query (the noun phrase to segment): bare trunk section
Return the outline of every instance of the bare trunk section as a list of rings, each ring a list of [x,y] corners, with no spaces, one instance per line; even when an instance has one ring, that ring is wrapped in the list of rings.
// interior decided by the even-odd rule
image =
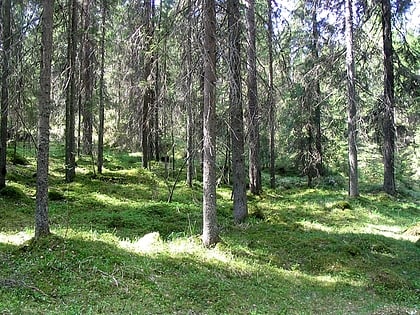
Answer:
[[[93,91],[94,73],[93,69],[94,63],[94,49],[91,37],[91,27],[92,29],[91,20],[91,0],[83,0],[83,15],[84,19],[83,28],[84,33],[83,50],[83,74],[84,96],[82,115],[83,124],[82,152],[87,155],[93,155]]]
[[[274,91],[274,85],[273,62],[273,32],[272,9],[272,0],[267,0],[268,11],[267,30],[268,53],[269,55],[269,71],[268,75],[269,83],[268,99],[269,115],[269,129],[270,157],[270,186],[273,190],[276,185],[275,170],[275,114]]]
[[[76,36],[77,32],[77,4],[76,0],[69,0],[68,5],[69,18],[67,51],[68,71],[66,90],[66,122],[65,137],[66,141],[65,146],[65,176],[66,182],[72,182],[75,177],[75,157],[76,153],[75,126],[76,94],[76,82],[75,82],[77,66],[76,62],[77,46],[77,40]]]
[[[7,126],[9,106],[9,78],[10,74],[9,63],[10,58],[11,36],[11,0],[4,0],[0,8],[2,18],[3,30],[2,28],[3,53],[1,86],[0,129],[0,189],[6,187],[6,177],[7,169],[6,165],[7,149]]]
[[[216,103],[215,93],[216,75],[216,23],[215,0],[204,0],[203,4],[204,18],[203,16],[204,30],[204,89],[203,126],[203,231],[202,240],[205,247],[215,245],[219,240],[219,233],[217,223],[216,200],[216,119],[216,115],[215,111]]]
[[[228,9],[229,47],[229,59],[230,97],[230,118],[231,130],[230,134],[232,150],[232,172],[233,188],[232,192],[233,196],[233,217],[235,223],[240,223],[244,221],[248,214],[245,178],[244,143],[244,134],[243,111],[242,97],[241,76],[241,20],[239,8],[239,0],[229,0],[227,5]]]
[[[143,77],[142,79],[146,84],[143,96],[142,107],[141,114],[142,112],[141,120],[142,142],[142,151],[143,159],[142,164],[144,168],[148,167],[151,154],[150,146],[151,140],[151,124],[152,116],[150,113],[155,100],[153,84],[154,79],[153,78],[152,67],[154,59],[153,53],[150,51],[152,46],[153,34],[154,31],[152,18],[153,18],[154,5],[151,0],[145,0],[144,5],[144,17],[143,24],[145,29],[144,56],[144,62]]]
[[[249,123],[249,172],[250,190],[252,194],[259,195],[262,190],[261,176],[260,155],[259,119],[258,101],[257,94],[257,83],[256,60],[256,36],[255,13],[255,0],[247,0],[246,3],[247,38],[248,42],[247,57],[247,89],[248,101]]]
[[[51,104],[51,69],[53,46],[53,22],[54,0],[43,0],[42,4],[43,10],[41,25],[42,29],[41,46],[41,60],[40,83],[39,103],[38,126],[38,148],[37,157],[36,200],[35,223],[35,238],[39,238],[50,234],[48,215],[48,180],[49,158],[49,136]]]
[[[104,159],[103,157],[104,147],[104,134],[105,112],[104,96],[105,90],[104,72],[105,70],[105,45],[106,11],[106,2],[107,1],[103,0],[102,7],[102,18],[101,29],[100,52],[100,67],[99,90],[99,117],[98,140],[98,159],[97,163],[98,173],[102,174],[103,163]]]
[[[383,156],[384,164],[384,175],[383,188],[386,193],[393,195],[396,193],[394,161],[395,149],[395,136],[394,113],[394,81],[393,56],[392,31],[391,16],[391,5],[390,0],[382,0],[381,4],[382,16],[383,46],[384,60],[383,59],[384,69],[384,120],[383,124],[384,140]]]
[[[345,15],[346,54],[347,87],[348,122],[348,153],[349,175],[349,182],[348,195],[351,197],[356,197],[359,195],[358,180],[358,163],[357,140],[357,109],[356,105],[355,74],[354,46],[353,33],[353,23],[352,0],[346,0],[345,5],[346,14]]]
[[[192,87],[192,27],[191,22],[192,18],[191,14],[192,10],[191,4],[192,6],[191,0],[188,0],[187,6],[188,14],[186,23],[188,23],[187,30],[187,41],[185,47],[186,72],[185,75],[185,96],[187,111],[187,151],[186,149],[187,168],[186,181],[189,187],[192,187],[192,185],[194,174],[194,138],[195,130],[193,112]]]

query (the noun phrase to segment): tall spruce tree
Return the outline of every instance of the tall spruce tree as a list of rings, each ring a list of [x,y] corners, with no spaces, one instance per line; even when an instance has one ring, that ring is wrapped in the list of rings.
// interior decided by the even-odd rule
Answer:
[[[217,224],[216,197],[216,96],[215,92],[216,86],[216,21],[215,0],[203,0],[204,45],[204,88],[203,95],[204,99],[203,114],[203,231],[202,240],[205,247],[215,245],[219,240],[219,232]]]
[[[232,155],[233,207],[233,215],[235,223],[239,223],[244,221],[248,214],[245,180],[244,141],[244,131],[243,114],[242,95],[241,72],[241,20],[239,6],[239,0],[228,0],[227,6],[228,14],[229,42],[229,70],[230,92],[229,100],[230,112],[230,132]]]
[[[74,181],[76,165],[75,160],[76,150],[75,127],[76,95],[76,79],[77,65],[76,61],[77,49],[77,0],[68,0],[68,20],[67,41],[67,69],[66,100],[66,117],[65,140],[65,167],[66,171],[65,176],[66,182],[70,182]]]
[[[357,119],[356,94],[355,85],[356,79],[355,68],[354,51],[353,28],[353,0],[345,0],[345,24],[346,46],[346,61],[347,83],[347,95],[348,117],[348,146],[349,182],[348,195],[351,197],[355,197],[359,195],[358,182],[358,163],[357,140]]]
[[[41,24],[42,35],[41,37],[40,84],[38,116],[38,145],[37,158],[36,197],[35,226],[35,239],[49,235],[50,234],[48,213],[48,194],[49,146],[50,124],[51,102],[51,69],[53,49],[53,22],[54,0],[42,0],[42,7],[43,10]]]
[[[0,189],[6,187],[6,177],[7,169],[6,165],[7,149],[7,130],[9,106],[9,100],[10,62],[11,38],[11,0],[4,0],[0,7],[0,15],[2,18],[2,44],[3,42],[2,56],[1,89],[0,124]]]
[[[261,175],[260,152],[259,115],[257,85],[256,50],[256,35],[255,12],[255,0],[246,0],[246,13],[247,35],[247,85],[248,107],[249,151],[249,172],[250,190],[252,194],[257,195],[261,194],[262,188]]]
[[[383,44],[383,56],[384,76],[383,85],[384,89],[383,98],[384,117],[383,122],[383,133],[384,137],[383,148],[384,173],[383,184],[383,188],[385,192],[392,195],[396,193],[395,176],[395,136],[394,113],[394,77],[393,54],[392,34],[391,11],[391,4],[390,0],[381,0],[381,13]]]

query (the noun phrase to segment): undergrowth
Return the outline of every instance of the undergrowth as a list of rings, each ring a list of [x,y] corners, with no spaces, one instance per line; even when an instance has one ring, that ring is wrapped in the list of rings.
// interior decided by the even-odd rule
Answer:
[[[151,170],[141,170],[139,156],[122,153],[106,154],[104,174],[96,174],[90,158],[79,158],[76,181],[72,183],[64,183],[62,147],[52,151],[49,212],[53,234],[45,239],[33,242],[33,214],[35,206],[34,156],[21,154],[30,164],[9,166],[7,189],[0,192],[0,314],[347,314],[415,314],[419,312],[420,281],[419,204],[409,193],[393,197],[368,189],[373,183],[364,183],[362,197],[348,200],[344,186],[337,180],[328,179],[309,189],[305,187],[305,180],[297,177],[279,177],[277,190],[266,189],[259,197],[249,196],[249,218],[244,224],[233,225],[231,191],[225,187],[218,188],[218,220],[222,241],[214,248],[206,249],[201,246],[201,186],[197,181],[191,189],[181,181],[177,184],[171,204],[167,200],[177,172],[165,171],[163,164],[155,163]]]

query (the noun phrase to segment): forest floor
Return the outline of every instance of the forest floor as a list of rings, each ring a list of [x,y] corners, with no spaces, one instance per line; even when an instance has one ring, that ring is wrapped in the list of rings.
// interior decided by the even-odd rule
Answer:
[[[167,178],[163,164],[153,163],[150,171],[140,168],[139,157],[121,153],[107,155],[103,175],[94,174],[90,159],[79,159],[75,183],[66,184],[63,179],[63,151],[58,149],[51,152],[49,213],[53,235],[37,243],[32,242],[35,201],[35,160],[27,156],[27,165],[9,165],[8,187],[0,193],[0,314],[420,314],[420,208],[417,190],[392,197],[381,193],[370,183],[363,183],[361,198],[348,200],[344,184],[337,179],[321,182],[315,188],[306,188],[304,179],[297,177],[279,177],[277,190],[266,189],[260,197],[249,196],[250,216],[246,223],[235,226],[232,221],[231,191],[227,186],[218,188],[218,218],[222,242],[210,249],[203,248],[200,241],[201,223],[201,184],[197,181],[191,190],[181,181],[176,185],[172,202],[166,202],[177,172]]]

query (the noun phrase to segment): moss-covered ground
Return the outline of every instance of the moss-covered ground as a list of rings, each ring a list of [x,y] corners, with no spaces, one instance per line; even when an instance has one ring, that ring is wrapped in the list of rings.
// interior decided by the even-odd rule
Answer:
[[[181,181],[176,185],[172,203],[167,203],[168,196],[176,174],[166,176],[163,164],[153,163],[150,170],[142,170],[139,157],[125,153],[107,153],[104,174],[94,174],[91,158],[79,159],[75,183],[64,183],[62,147],[51,151],[49,214],[53,236],[32,243],[35,202],[35,160],[28,153],[26,165],[10,163],[6,190],[0,191],[0,314],[420,314],[420,214],[418,192],[391,197],[371,188],[376,183],[363,183],[361,198],[348,200],[345,188],[336,181],[319,182],[314,188],[304,187],[305,180],[298,177],[279,177],[277,190],[265,189],[261,196],[249,198],[250,219],[240,225],[233,225],[231,194],[229,187],[218,188],[218,219],[222,242],[210,249],[203,248],[200,241],[201,225],[201,185],[197,181],[191,189]]]

